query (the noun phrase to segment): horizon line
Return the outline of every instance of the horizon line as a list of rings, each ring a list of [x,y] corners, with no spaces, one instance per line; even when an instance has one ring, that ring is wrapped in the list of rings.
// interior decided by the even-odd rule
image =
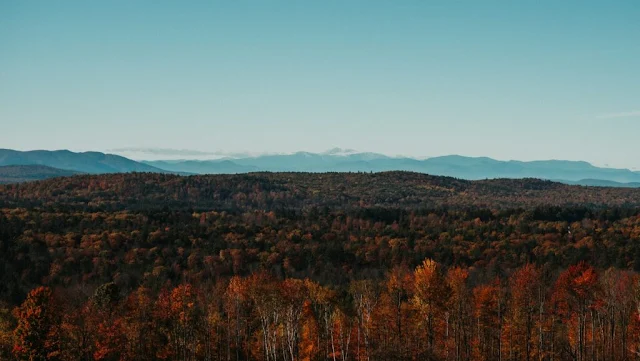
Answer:
[[[281,152],[242,152],[208,151],[189,149],[157,148],[153,147],[121,147],[119,148],[111,148],[104,150],[73,150],[70,148],[48,149],[34,149],[22,150],[6,148],[0,148],[0,150],[4,150],[20,152],[32,152],[43,151],[47,152],[66,151],[77,154],[86,153],[101,153],[107,155],[114,155],[123,157],[138,162],[144,161],[148,162],[161,161],[204,161],[227,160],[254,158],[266,156],[285,156],[299,154],[308,154],[338,157],[367,154],[373,154],[382,156],[393,159],[407,159],[423,161],[430,159],[449,157],[459,157],[473,159],[487,159],[502,162],[517,162],[526,163],[552,161],[561,162],[579,162],[586,163],[594,167],[606,169],[625,170],[633,172],[638,172],[638,168],[632,167],[613,167],[606,164],[601,166],[589,161],[581,159],[577,160],[554,158],[526,160],[512,159],[503,159],[486,156],[467,155],[456,153],[444,154],[432,156],[415,156],[398,154],[392,155],[378,152],[364,151],[359,151],[348,148],[333,147],[323,152],[303,151]],[[172,154],[165,154],[159,151],[176,152],[181,153],[185,156],[192,155],[197,157],[195,158],[165,158],[153,159],[132,157],[129,155],[122,155],[133,152],[138,152],[144,154],[166,155],[170,156]],[[342,154],[330,153],[335,150],[343,150],[350,152],[347,154]],[[199,154],[200,156],[213,155],[218,155],[218,158],[197,158]]]

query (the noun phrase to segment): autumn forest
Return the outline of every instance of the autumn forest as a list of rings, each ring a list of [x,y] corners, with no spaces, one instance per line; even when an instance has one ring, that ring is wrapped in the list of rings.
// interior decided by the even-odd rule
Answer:
[[[640,189],[572,186],[534,179],[470,181],[405,172],[377,173],[256,173],[240,175],[184,176],[141,173],[75,176],[0,186],[0,360],[64,360],[379,361],[393,360],[608,361],[640,360]]]

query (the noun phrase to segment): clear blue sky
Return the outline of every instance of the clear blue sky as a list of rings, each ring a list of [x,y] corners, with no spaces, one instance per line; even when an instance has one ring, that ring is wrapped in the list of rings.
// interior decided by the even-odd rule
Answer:
[[[320,151],[336,146],[396,155],[431,156],[449,154],[488,156],[500,159],[581,159],[598,164],[640,169],[640,1],[476,1],[276,1],[34,1],[0,0],[0,148],[100,150],[127,147],[138,147],[261,152]]]

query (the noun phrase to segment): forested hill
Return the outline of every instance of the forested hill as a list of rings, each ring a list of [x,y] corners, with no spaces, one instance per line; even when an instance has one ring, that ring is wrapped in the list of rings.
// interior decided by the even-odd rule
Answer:
[[[167,207],[172,209],[263,210],[324,208],[337,209],[388,207],[415,209],[446,207],[455,208],[477,207],[490,209],[529,208],[541,206],[628,207],[640,206],[640,189],[574,186],[534,179],[504,179],[472,181],[407,172],[384,172],[380,173],[257,173],[234,175],[211,175],[185,176],[151,173],[88,175],[0,186],[0,205],[7,207],[40,207],[45,206],[83,209],[124,210],[156,209]]]
[[[404,172],[384,173],[257,173],[242,175],[182,176],[138,173],[77,176],[0,186],[0,360],[38,359],[43,360],[260,360],[269,361],[320,360],[387,361],[443,360],[488,361],[512,354],[511,360],[587,360],[591,350],[612,355],[606,360],[623,361],[640,351],[640,249],[640,189],[570,186],[536,179],[469,181]],[[263,357],[265,347],[275,351],[288,357]],[[573,330],[582,330],[578,340]]]

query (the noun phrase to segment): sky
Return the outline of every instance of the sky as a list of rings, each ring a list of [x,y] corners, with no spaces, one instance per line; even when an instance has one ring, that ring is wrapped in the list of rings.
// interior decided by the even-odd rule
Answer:
[[[178,154],[237,153],[282,153],[300,151],[320,152],[335,147],[419,157],[453,154],[523,160],[550,159],[585,160],[597,165],[640,169],[640,7],[640,1],[509,1],[411,1],[337,0],[315,1],[120,1],[38,1],[0,0],[0,148],[92,150],[149,149],[149,158],[158,158],[157,150]]]

